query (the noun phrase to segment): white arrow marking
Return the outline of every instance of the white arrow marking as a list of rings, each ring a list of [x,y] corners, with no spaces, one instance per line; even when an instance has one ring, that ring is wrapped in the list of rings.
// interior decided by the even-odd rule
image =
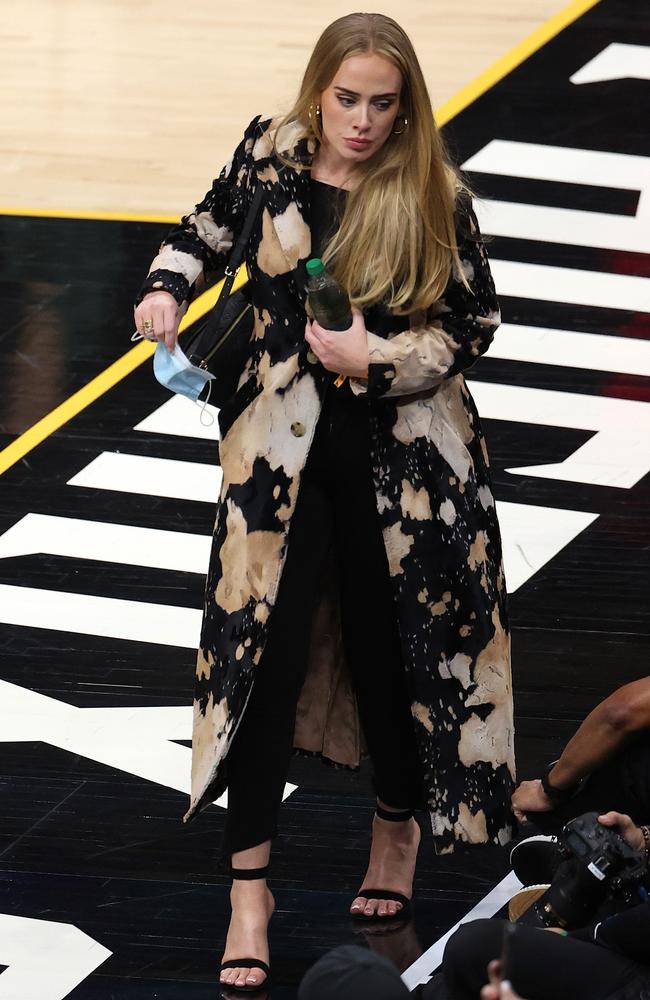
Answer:
[[[0,620],[6,624],[48,629],[198,649],[202,611],[197,609],[46,590],[8,585],[0,585]]]
[[[69,481],[68,485],[204,502],[217,504],[222,480],[222,469],[216,465],[129,454],[103,452]]]
[[[192,533],[148,528],[33,513],[29,513],[0,536],[0,559],[36,553],[43,553],[116,563],[203,574],[207,574],[211,537]]]
[[[648,186],[650,163],[649,157],[613,152],[494,139],[463,163],[463,169],[500,175],[545,180],[560,183],[570,183],[642,191]]]
[[[611,43],[569,78],[572,83],[577,85],[605,81],[621,79],[633,79],[650,80],[650,47],[623,43]]]
[[[650,312],[650,279],[642,277],[502,260],[491,257],[491,267],[498,294],[505,296],[631,311]]]
[[[190,749],[171,741],[191,739],[192,723],[192,706],[147,707],[79,708],[4,681],[0,681],[0,742],[43,742],[189,795],[190,787]],[[284,793],[284,799],[298,787],[287,782]],[[225,794],[215,804],[225,806],[228,800]]]
[[[0,621],[9,624],[171,645],[195,649],[199,643],[201,611],[193,609],[0,584]],[[597,515],[583,512],[501,501],[497,504],[502,533],[508,590],[513,593],[593,521]],[[68,526],[65,518],[48,518],[42,515],[28,515],[0,538],[0,558],[35,551],[55,552],[62,555],[84,555],[88,557],[145,564],[143,554],[134,551],[129,558],[117,548],[104,550],[104,528],[119,527],[98,522],[82,522],[98,531],[98,542],[94,542],[89,526],[87,538],[76,534],[75,522]],[[193,572],[205,572],[208,552],[204,551],[193,568]],[[61,532],[54,538],[53,529]]]
[[[214,423],[207,425],[201,423],[200,412],[192,401],[186,397],[176,394],[136,425],[134,430],[148,433],[187,437],[191,438],[216,441],[220,439],[217,418],[218,409],[209,405],[206,408],[214,418]]]
[[[0,1000],[62,1000],[112,955],[110,951],[73,925],[0,913],[0,964],[9,966],[0,976]]]
[[[482,418],[503,420],[597,431],[593,437],[561,463],[547,465],[507,469],[510,473],[622,488],[632,488],[650,469],[650,404],[639,401],[483,382],[468,382]]]
[[[566,367],[573,367],[591,370],[617,372],[650,377],[650,341],[602,334],[592,334],[559,329],[502,323],[490,348],[488,357]]]
[[[631,217],[613,214],[516,202],[495,200],[475,200],[475,208],[481,231],[489,235],[579,246],[593,247],[628,252],[649,253],[650,247],[650,200],[646,201],[649,208],[643,211],[640,203],[637,215]],[[572,269],[566,269],[570,275]]]
[[[512,594],[545,565],[580,533],[598,518],[598,514],[498,501],[496,505],[502,534],[503,556],[508,594]]]

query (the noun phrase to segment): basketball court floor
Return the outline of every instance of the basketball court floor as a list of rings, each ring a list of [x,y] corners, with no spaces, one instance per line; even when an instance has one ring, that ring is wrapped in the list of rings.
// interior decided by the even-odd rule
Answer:
[[[0,704],[0,1000],[207,1000],[218,995],[217,968],[228,920],[228,880],[216,867],[224,810],[218,802],[187,828],[181,825],[189,779],[192,682],[205,568],[219,482],[214,426],[204,427],[193,404],[168,394],[152,377],[150,345],[130,346],[133,296],[169,223],[187,207],[187,182],[197,201],[217,171],[182,157],[187,174],[172,183],[173,159],[164,161],[146,198],[128,133],[116,117],[114,178],[80,159],[76,186],[69,155],[50,146],[46,168],[36,133],[30,151],[17,150],[21,96],[14,91],[0,201]],[[531,777],[556,756],[585,713],[617,686],[648,674],[650,363],[650,22],[647,4],[638,0],[587,0],[544,10],[537,26],[511,19],[509,43],[490,34],[492,13],[483,9],[486,52],[463,63],[464,78],[436,111],[455,156],[472,181],[504,314],[493,347],[468,374],[491,452],[510,592],[519,777]],[[487,848],[436,858],[426,829],[415,882],[415,921],[393,934],[359,933],[346,916],[366,865],[373,802],[367,770],[352,775],[298,758],[292,766],[270,881],[278,904],[270,935],[275,1000],[292,1000],[303,972],[330,947],[354,941],[393,957],[410,989],[436,972],[446,933],[462,918],[497,913],[514,886],[506,850]],[[178,75],[178,100],[148,118],[152,141],[172,141],[174,116],[194,115],[193,79]],[[314,7],[309,22],[291,23],[285,50],[301,65],[325,20]],[[129,56],[142,74],[135,108],[146,107],[162,65],[149,51]],[[422,55],[435,62],[435,35],[424,7],[407,27]],[[66,75],[66,45],[60,44],[60,59],[50,62],[53,116]],[[5,26],[0,42],[15,57],[15,39],[30,32],[24,13],[20,30]],[[101,26],[112,4],[83,5],[96,16],[94,43],[101,55]],[[230,149],[200,143],[196,156],[226,161]],[[41,42],[48,4],[29,3]],[[258,28],[244,11],[241,25],[222,28],[252,38]],[[23,77],[25,117],[31,114],[29,82],[38,68],[31,62]],[[244,99],[237,131],[259,110]],[[446,31],[453,6],[433,4]],[[8,58],[4,70],[16,81],[19,60]],[[58,16],[75,14],[64,2]]]

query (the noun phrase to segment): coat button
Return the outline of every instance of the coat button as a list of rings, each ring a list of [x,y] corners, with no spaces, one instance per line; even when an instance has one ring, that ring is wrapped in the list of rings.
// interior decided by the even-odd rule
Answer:
[[[308,351],[306,356],[308,361],[312,364],[314,364],[318,362],[318,358],[312,350],[308,350]]]
[[[304,423],[297,421],[291,424],[291,432],[296,438],[304,436],[306,429]]]

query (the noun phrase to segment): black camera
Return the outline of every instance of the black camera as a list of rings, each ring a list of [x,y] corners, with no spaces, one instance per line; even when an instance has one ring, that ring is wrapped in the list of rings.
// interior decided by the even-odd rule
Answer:
[[[598,813],[590,812],[577,817],[564,826],[557,845],[557,866],[550,886],[534,905],[535,918],[529,910],[531,919],[524,916],[523,923],[534,923],[548,927],[557,926],[567,929],[573,929],[584,926],[597,916],[603,917],[626,908],[640,901],[639,890],[646,872],[645,853],[631,847],[617,831],[598,823]]]

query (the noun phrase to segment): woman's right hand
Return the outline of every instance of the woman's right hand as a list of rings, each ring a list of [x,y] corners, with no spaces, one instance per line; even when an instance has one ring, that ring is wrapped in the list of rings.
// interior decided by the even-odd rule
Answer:
[[[168,350],[172,351],[176,345],[180,321],[187,309],[187,302],[180,307],[171,293],[164,291],[154,291],[148,293],[134,310],[134,318],[137,331],[146,339],[153,341],[160,341],[164,342]]]

